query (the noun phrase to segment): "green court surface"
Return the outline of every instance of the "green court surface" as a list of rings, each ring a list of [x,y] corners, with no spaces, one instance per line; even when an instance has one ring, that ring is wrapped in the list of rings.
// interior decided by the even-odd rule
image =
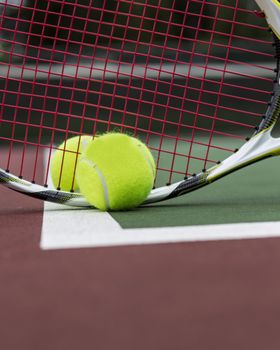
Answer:
[[[206,187],[178,198],[145,207],[140,208],[127,212],[119,212],[111,214],[120,224],[124,228],[157,227],[166,227],[217,224],[249,222],[280,221],[280,159],[276,158],[271,158],[238,171]]]

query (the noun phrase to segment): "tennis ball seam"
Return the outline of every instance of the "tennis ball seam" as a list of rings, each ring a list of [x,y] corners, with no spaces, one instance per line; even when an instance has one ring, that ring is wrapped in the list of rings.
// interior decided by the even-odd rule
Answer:
[[[54,187],[61,190],[66,191],[72,190],[76,192],[80,190],[76,180],[76,166],[78,166],[79,159],[82,153],[86,148],[92,137],[89,135],[79,135],[67,139],[63,142],[54,150],[52,150],[51,159],[50,170],[52,182]]]
[[[90,141],[90,139],[84,138],[82,139],[81,140],[81,152],[80,152],[81,154],[84,153]]]
[[[140,148],[140,153],[141,151],[142,155],[148,164],[148,165],[151,170],[153,177],[154,179],[155,177],[155,170],[152,163],[147,154],[141,145],[137,146]]]
[[[104,176],[98,165],[91,160],[83,158],[79,161],[82,162],[83,162],[94,168],[99,178],[102,185],[103,191],[104,200],[106,208],[106,210],[109,210],[110,208],[109,197],[109,193],[106,181]]]

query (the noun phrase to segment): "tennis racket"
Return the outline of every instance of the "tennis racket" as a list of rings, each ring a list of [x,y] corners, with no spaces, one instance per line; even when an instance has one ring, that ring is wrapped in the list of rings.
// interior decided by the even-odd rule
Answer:
[[[157,202],[182,195],[207,185],[241,168],[280,153],[280,139],[272,137],[279,114],[280,4],[275,0],[117,0],[53,0],[49,1],[31,0],[0,0],[0,183],[8,188],[39,199],[76,206],[89,206],[84,198],[72,188],[67,192],[52,187],[49,173],[52,155],[61,142],[73,136],[97,134],[116,130],[140,138],[152,151],[157,167],[155,186],[145,203]]]

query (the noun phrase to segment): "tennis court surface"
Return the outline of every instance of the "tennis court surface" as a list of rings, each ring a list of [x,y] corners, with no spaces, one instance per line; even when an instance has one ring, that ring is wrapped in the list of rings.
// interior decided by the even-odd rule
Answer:
[[[98,213],[93,210],[59,209],[0,187],[0,305],[1,313],[0,344],[2,349],[108,349],[278,349],[280,344],[279,336],[280,290],[279,274],[280,254],[280,222],[279,178],[271,169],[280,165],[277,159],[263,162],[233,175],[204,189],[168,202],[113,215]],[[261,186],[265,172],[271,172],[271,182]]]

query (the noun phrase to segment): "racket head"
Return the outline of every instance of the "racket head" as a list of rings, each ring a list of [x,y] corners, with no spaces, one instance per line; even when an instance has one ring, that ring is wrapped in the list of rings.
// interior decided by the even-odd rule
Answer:
[[[157,166],[156,189],[152,192],[148,201],[157,201],[182,194],[205,184],[207,170],[230,156],[257,132],[271,125],[275,118],[275,93],[278,88],[279,41],[268,29],[265,18],[258,10],[255,1],[185,1],[144,1],[95,2],[87,0],[81,3],[50,1],[45,3],[33,1],[3,2],[0,19],[2,28],[0,74],[0,144],[1,150],[0,169],[0,181],[10,187],[42,199],[71,204],[88,205],[78,193],[60,191],[52,187],[50,176],[51,157],[61,142],[71,137],[84,134],[93,136],[108,131],[119,131],[138,137],[152,150]]]

